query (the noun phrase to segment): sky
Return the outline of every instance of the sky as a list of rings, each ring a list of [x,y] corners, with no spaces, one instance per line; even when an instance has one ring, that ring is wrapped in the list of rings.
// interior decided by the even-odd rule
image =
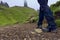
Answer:
[[[16,6],[24,6],[24,0],[0,0],[0,1],[7,2],[8,3],[10,7],[18,5]],[[39,5],[37,1],[38,0],[26,0],[28,4],[28,6],[37,10],[38,8],[39,10]],[[60,0],[49,0],[48,3],[49,7],[51,4],[57,3],[56,2]]]

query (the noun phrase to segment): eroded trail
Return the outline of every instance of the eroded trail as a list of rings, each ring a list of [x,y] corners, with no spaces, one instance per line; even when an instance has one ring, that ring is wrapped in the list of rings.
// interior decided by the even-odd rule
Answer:
[[[19,25],[21,24],[16,24],[8,27],[8,26],[4,28],[0,28],[0,40],[60,40],[60,29],[59,27],[57,33],[45,33],[43,32],[39,34],[40,33],[31,33],[31,31],[35,31],[33,30],[37,27],[36,23],[31,23],[33,24],[26,23],[28,24]]]

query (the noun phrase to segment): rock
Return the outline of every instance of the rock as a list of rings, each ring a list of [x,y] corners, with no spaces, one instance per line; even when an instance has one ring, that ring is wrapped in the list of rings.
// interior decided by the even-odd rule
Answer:
[[[35,32],[38,33],[42,33],[42,30],[40,29],[35,29]]]
[[[36,34],[36,32],[31,31],[31,34]]]

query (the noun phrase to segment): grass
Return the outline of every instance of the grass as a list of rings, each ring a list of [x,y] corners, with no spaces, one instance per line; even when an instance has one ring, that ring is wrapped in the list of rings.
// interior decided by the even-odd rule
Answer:
[[[16,6],[8,8],[3,6],[0,6],[0,26],[11,25],[17,23],[18,23],[22,24],[27,22],[27,19],[28,21],[30,17],[33,16],[35,21],[39,20],[38,19],[38,14],[36,10],[35,12],[35,10],[31,8],[23,7]],[[58,7],[54,9],[53,12],[58,11],[60,10],[60,7]],[[60,20],[56,20],[57,25],[60,26]]]
[[[56,20],[56,23],[59,28],[60,26],[60,19]]]
[[[52,12],[53,10],[53,12],[55,16],[55,12],[60,11],[60,6],[56,7],[51,7]]]
[[[0,6],[0,26],[9,25],[13,24],[18,22],[21,23],[21,24],[26,22],[26,20],[27,20],[32,16],[36,17],[37,16],[37,12],[33,9],[32,8],[20,7],[17,6],[9,8],[4,7]]]

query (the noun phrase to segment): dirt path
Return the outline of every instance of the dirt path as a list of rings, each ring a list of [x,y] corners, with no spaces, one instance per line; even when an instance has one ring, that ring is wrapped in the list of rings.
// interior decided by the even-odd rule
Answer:
[[[59,27],[57,33],[44,33],[44,32],[39,34],[37,33],[32,34],[31,31],[32,31],[38,26],[34,23],[30,24],[29,23],[27,24],[22,24],[24,25],[17,24],[13,25],[8,27],[8,26],[4,28],[0,28],[0,40],[60,40],[60,29]]]

